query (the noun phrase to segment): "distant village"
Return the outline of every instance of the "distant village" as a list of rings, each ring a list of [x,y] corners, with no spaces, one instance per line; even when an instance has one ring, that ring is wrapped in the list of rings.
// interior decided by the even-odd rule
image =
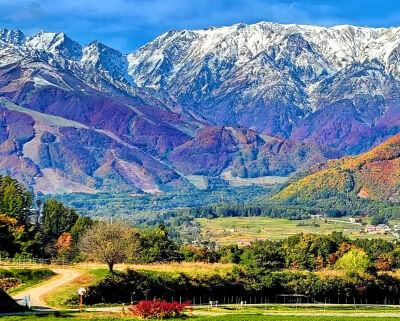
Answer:
[[[368,224],[367,226],[366,224],[364,231],[369,234],[386,234],[391,233],[397,237],[400,237],[399,230],[400,232],[400,225],[393,225],[391,228],[389,225],[385,224],[374,225]]]
[[[330,217],[326,214],[315,214],[308,216],[311,220],[299,220],[298,227],[316,227],[315,231],[317,234],[317,231],[320,226],[320,221],[324,221],[326,223],[331,223],[335,224],[340,223],[347,225],[349,228],[339,229],[345,232],[351,232],[349,233],[358,237],[366,237],[376,235],[388,235],[389,238],[395,238],[400,239],[400,224],[371,224],[367,214],[355,217],[338,217],[334,218]],[[253,241],[264,241],[270,239],[268,236],[262,236],[260,237],[236,240],[239,246],[250,246]],[[228,227],[223,229],[224,236],[238,234],[238,229],[233,227]],[[192,241],[192,245],[199,245],[198,241]],[[219,247],[218,243],[216,246]]]
[[[382,235],[387,234],[391,234],[396,237],[400,239],[400,224],[391,226],[387,224],[380,224],[376,225],[370,224],[366,224],[364,228],[360,231],[367,234],[372,235],[380,234]],[[342,221],[353,224],[363,225],[366,223],[362,220],[367,217],[365,214],[364,216],[356,217],[350,217],[349,216],[348,221]],[[315,215],[311,215],[311,219],[320,220],[327,220],[327,216],[322,214],[317,214]]]

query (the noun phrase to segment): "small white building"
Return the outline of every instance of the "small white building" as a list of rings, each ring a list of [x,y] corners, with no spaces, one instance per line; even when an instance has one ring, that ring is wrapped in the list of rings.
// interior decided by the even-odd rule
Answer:
[[[320,214],[316,214],[314,215],[310,215],[311,219],[322,220],[324,217],[324,215]]]

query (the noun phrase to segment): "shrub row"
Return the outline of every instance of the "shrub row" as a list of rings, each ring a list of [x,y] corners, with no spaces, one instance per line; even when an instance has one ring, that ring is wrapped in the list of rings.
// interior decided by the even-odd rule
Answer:
[[[321,273],[285,271],[275,272],[259,273],[245,269],[233,268],[232,272],[224,275],[212,274],[189,275],[182,273],[129,270],[107,278],[89,288],[85,300],[87,304],[108,303],[128,303],[132,301],[159,299],[173,301],[179,298],[181,302],[191,300],[195,303],[205,303],[211,300],[227,303],[235,303],[239,300],[244,300],[255,303],[270,302],[280,302],[294,300],[302,302],[316,302],[351,303],[355,300],[370,303],[385,303],[392,302],[400,297],[400,280],[389,275],[385,274],[380,275],[360,274],[353,272],[343,276],[336,275],[332,276]]]

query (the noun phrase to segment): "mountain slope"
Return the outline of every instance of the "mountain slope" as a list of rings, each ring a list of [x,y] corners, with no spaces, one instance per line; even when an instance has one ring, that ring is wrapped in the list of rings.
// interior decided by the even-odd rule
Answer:
[[[134,97],[147,104],[216,125],[250,128],[258,132],[306,142],[328,145],[347,154],[356,154],[367,150],[399,132],[400,78],[400,28],[373,28],[350,26],[323,27],[262,22],[252,25],[238,24],[233,26],[195,30],[169,31],[130,54],[123,54],[96,41],[83,47],[62,33],[42,32],[27,38],[19,31],[0,29],[0,65],[18,61],[22,57],[34,57],[60,70],[72,74],[93,89],[120,97]]]
[[[171,31],[159,37],[128,56],[130,74],[138,86],[165,91],[178,103],[216,124],[227,125],[238,124],[265,133],[298,140],[328,145],[349,154],[365,151],[388,138],[391,134],[399,132],[399,119],[387,116],[399,113],[399,68],[400,28],[380,29],[350,26],[338,26],[330,28],[299,25],[286,25],[262,22],[252,25],[238,24],[233,26],[198,30]],[[362,140],[366,136],[370,136],[370,140]]]
[[[102,51],[93,62],[90,73],[79,72],[48,60],[50,52],[20,51],[8,45],[0,48],[6,58],[0,67],[0,105],[2,116],[0,124],[0,173],[13,175],[30,187],[33,191],[48,194],[71,192],[95,193],[99,191],[142,191],[151,193],[189,189],[194,187],[186,175],[199,174],[193,170],[186,170],[185,166],[207,169],[205,175],[218,178],[224,171],[231,170],[233,175],[244,176],[243,171],[250,177],[269,175],[286,176],[306,164],[314,164],[332,157],[337,157],[338,153],[327,148],[306,144],[286,142],[285,147],[291,144],[301,146],[292,152],[301,154],[300,161],[291,161],[291,148],[276,148],[264,155],[267,144],[258,134],[250,130],[244,134],[246,144],[234,134],[233,139],[226,141],[204,121],[199,121],[189,114],[176,113],[153,96],[137,89],[129,94],[122,92],[110,79],[111,65],[101,62],[107,49],[98,44],[91,44],[91,49]],[[214,140],[219,149],[204,161],[205,152],[196,148],[196,142],[202,139]],[[68,43],[62,47],[59,42],[66,38],[60,36],[49,42],[50,48],[63,48],[64,55],[68,56]],[[220,127],[220,131],[233,133],[237,130]],[[252,147],[250,139],[260,141],[259,146]],[[106,72],[95,69],[109,67]],[[59,59],[67,64],[72,61]],[[311,150],[319,151],[315,156]],[[116,53],[116,59],[122,57]]]
[[[334,160],[330,160],[323,164],[317,165],[312,168],[273,197],[276,200],[283,200],[288,201],[292,200],[301,201],[313,199],[325,198],[340,194],[378,200],[385,200],[398,201],[400,196],[400,135],[395,135],[383,143],[366,153],[353,157],[345,157],[341,159]]]
[[[63,33],[40,32],[28,38],[20,31],[0,29],[0,93],[4,118],[0,160],[5,172],[21,178],[36,191],[49,192],[61,191],[140,190],[154,192],[194,188],[187,176],[204,175],[219,178],[230,177],[253,178],[271,175],[286,176],[296,171],[344,154],[357,154],[377,145],[392,135],[400,132],[400,71],[398,67],[400,40],[400,28],[382,29],[341,26],[329,28],[295,25],[283,25],[264,22],[252,25],[239,25],[201,30],[170,31],[128,55],[95,41],[84,47]]]
[[[204,122],[218,125],[250,128],[258,132],[306,142],[328,145],[347,154],[356,154],[367,150],[399,132],[400,78],[400,28],[373,28],[349,26],[322,27],[299,25],[284,25],[273,23],[262,22],[252,25],[238,24],[233,26],[195,30],[169,31],[130,54],[123,54],[96,41],[86,46],[82,46],[62,33],[42,32],[27,38],[19,31],[0,29],[0,65],[18,61],[23,57],[33,57],[60,70],[72,74],[93,89],[120,97],[133,97],[147,104]]]
[[[331,158],[336,158],[340,156],[338,152],[329,148],[313,144],[302,143],[273,137],[265,135],[259,135],[254,131],[244,128],[237,128],[218,126],[208,126],[199,130],[194,138],[174,149],[168,158],[175,168],[186,175],[195,175],[218,176],[226,172],[231,173],[234,177],[247,178],[253,178],[263,176],[287,176],[295,171],[302,170]]]
[[[145,104],[139,97],[113,96],[94,89],[74,75],[44,62],[36,57],[28,57],[24,55],[17,61],[3,66],[0,70],[0,94],[4,125],[0,147],[2,154],[0,158],[3,173],[10,174],[22,180],[36,192],[48,193],[67,192],[96,192],[100,190],[119,191],[142,190],[146,192],[155,192],[190,188],[190,183],[161,160],[164,153],[190,139],[190,134],[203,125],[189,118],[175,114],[165,109]]]

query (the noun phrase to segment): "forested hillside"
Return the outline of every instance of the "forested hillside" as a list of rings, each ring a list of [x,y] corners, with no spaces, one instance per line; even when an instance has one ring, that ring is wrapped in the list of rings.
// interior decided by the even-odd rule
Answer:
[[[400,135],[396,135],[368,152],[355,157],[347,157],[337,160],[332,160],[320,165],[315,166],[301,175],[273,197],[274,200],[289,201],[305,201],[323,199],[340,196],[345,197],[353,197],[372,200],[385,200],[398,202],[400,198]]]

